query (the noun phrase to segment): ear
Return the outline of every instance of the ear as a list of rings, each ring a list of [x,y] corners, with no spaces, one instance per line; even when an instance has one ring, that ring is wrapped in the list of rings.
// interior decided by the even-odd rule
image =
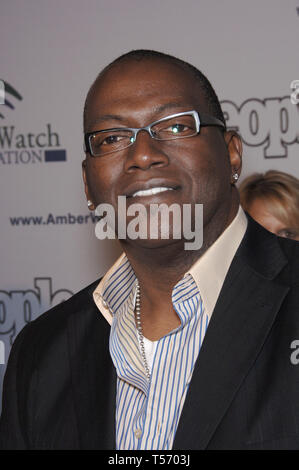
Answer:
[[[94,210],[95,208],[90,196],[89,191],[87,180],[86,169],[87,163],[86,159],[82,161],[82,173],[84,185],[85,195],[86,195],[88,208],[91,210]]]
[[[224,138],[227,146],[229,157],[231,168],[231,179],[232,185],[236,183],[240,175],[242,166],[242,155],[243,147],[241,137],[234,131],[225,131]]]

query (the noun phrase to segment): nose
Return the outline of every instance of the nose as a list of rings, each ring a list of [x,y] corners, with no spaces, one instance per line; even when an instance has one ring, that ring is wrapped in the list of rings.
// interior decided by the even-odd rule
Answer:
[[[143,130],[143,129],[138,132],[135,142],[131,146],[127,148],[127,156],[125,165],[125,169],[128,173],[137,169],[147,170],[153,166],[159,166],[159,167],[168,165],[169,162],[168,157],[163,150],[162,146],[160,141],[153,139],[150,135],[147,130]]]

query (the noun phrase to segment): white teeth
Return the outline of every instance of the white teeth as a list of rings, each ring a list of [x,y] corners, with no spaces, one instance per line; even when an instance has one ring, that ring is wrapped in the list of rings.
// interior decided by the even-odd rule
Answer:
[[[140,196],[144,196],[153,195],[162,192],[170,190],[173,190],[173,188],[161,187],[155,187],[157,188],[153,188],[145,190],[140,190],[136,192],[131,196],[133,197]]]

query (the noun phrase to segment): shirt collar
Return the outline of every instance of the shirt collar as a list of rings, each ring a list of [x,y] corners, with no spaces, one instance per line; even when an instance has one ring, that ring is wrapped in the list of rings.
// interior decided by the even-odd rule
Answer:
[[[188,272],[194,279],[200,292],[207,315],[210,319],[212,314],[222,287],[227,273],[236,252],[246,231],[248,222],[247,218],[240,205],[238,213],[231,223],[220,236],[196,262],[191,267]]]
[[[191,267],[185,275],[191,275],[195,281],[203,300],[207,314],[210,319],[229,267],[244,235],[247,227],[247,218],[240,205],[237,215],[231,223],[214,243]],[[113,313],[125,299],[113,299],[109,298],[109,294],[113,285],[118,282],[120,276],[127,276],[127,279],[132,279],[132,285],[133,287],[134,273],[124,252],[103,277],[93,293],[94,300],[98,308],[110,325],[112,324]]]

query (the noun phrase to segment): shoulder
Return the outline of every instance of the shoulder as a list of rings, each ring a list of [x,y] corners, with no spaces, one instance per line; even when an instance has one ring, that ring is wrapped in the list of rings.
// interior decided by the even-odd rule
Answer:
[[[280,237],[277,237],[277,241],[288,262],[285,269],[285,273],[290,280],[292,284],[299,285],[299,241],[296,241]]]
[[[27,448],[28,429],[33,429],[33,410],[39,409],[42,417],[46,414],[45,404],[52,404],[56,406],[58,396],[66,396],[77,364],[81,361],[85,368],[90,357],[99,357],[108,346],[110,326],[101,314],[93,300],[93,292],[99,280],[80,291],[64,302],[56,306],[25,326],[20,332],[13,343],[6,370],[3,389],[3,411],[0,422],[0,435],[5,437],[3,446],[14,445],[10,448]],[[105,360],[107,355],[103,354]]]
[[[262,276],[269,279],[278,279],[285,280],[287,284],[298,284],[299,280],[299,242],[277,236],[267,230],[246,214],[248,219],[248,226],[245,234],[237,253],[242,259],[248,265]]]
[[[75,357],[85,352],[87,346],[99,343],[101,347],[108,344],[110,330],[110,326],[95,304],[92,295],[99,281],[99,279],[74,295],[69,299],[52,308],[33,321],[29,322],[20,332],[13,343],[7,364],[6,383],[14,381],[13,377],[18,376],[19,383],[26,383],[31,381],[35,370],[51,370],[51,363],[59,363],[62,369],[67,370],[67,364],[70,356]]]
[[[67,300],[57,305],[41,315],[35,320],[30,324],[41,325],[48,322],[56,323],[55,321],[61,322],[67,320],[71,316],[81,314],[82,310],[86,311],[91,310],[98,311],[93,299],[93,292],[100,280],[100,278],[78,292],[72,296]]]
[[[22,347],[23,342],[28,353],[30,349],[37,348],[42,349],[50,343],[57,343],[59,339],[66,336],[67,332],[72,325],[81,324],[100,324],[104,329],[107,322],[102,315],[95,304],[93,298],[93,292],[100,280],[99,279],[75,294],[67,300],[57,305],[41,315],[36,319],[28,323],[19,334],[14,343],[13,349]]]

